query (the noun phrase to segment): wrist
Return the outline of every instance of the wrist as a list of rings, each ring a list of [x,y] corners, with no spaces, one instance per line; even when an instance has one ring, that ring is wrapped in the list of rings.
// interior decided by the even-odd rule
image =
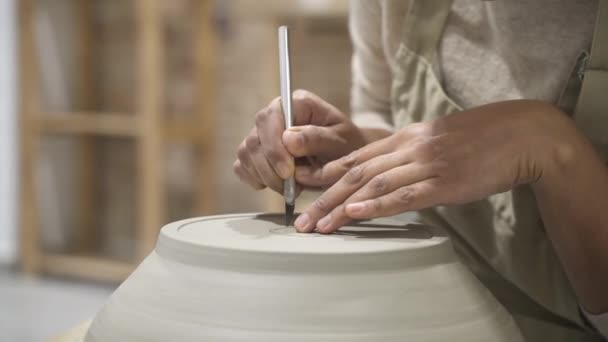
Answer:
[[[533,190],[540,190],[552,187],[556,182],[567,181],[569,175],[574,168],[576,163],[576,146],[561,142],[549,148],[543,160],[542,166],[539,175],[532,184]]]
[[[525,139],[528,153],[528,162],[523,164],[528,166],[528,179],[531,186],[541,188],[562,177],[575,167],[577,162],[577,157],[581,149],[581,140],[584,144],[584,138],[578,131],[574,123],[567,114],[563,112],[553,105],[542,101],[531,101],[528,113],[525,115],[534,117],[533,121],[536,128],[528,133],[532,140]]]
[[[561,131],[545,150],[540,175],[537,180],[532,186],[537,189],[546,189],[555,186],[556,182],[572,182],[576,178],[584,175],[585,171],[590,167],[594,167],[597,162],[598,157],[592,145],[577,129],[572,121],[568,118],[564,117],[566,123],[569,127]]]

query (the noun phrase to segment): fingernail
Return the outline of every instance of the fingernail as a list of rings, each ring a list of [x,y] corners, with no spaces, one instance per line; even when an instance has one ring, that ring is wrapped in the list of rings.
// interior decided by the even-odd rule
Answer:
[[[305,144],[305,137],[303,133],[301,133],[297,132],[295,137],[297,145],[300,147],[303,147]]]
[[[297,131],[289,131],[289,130],[285,132],[286,136],[286,140],[288,141],[288,144],[292,144],[293,147],[302,147],[304,144],[304,135],[301,133]]]
[[[307,227],[310,221],[309,216],[308,214],[304,213],[300,215],[299,215],[294,223],[294,225],[298,231],[304,231]]]
[[[290,175],[290,170],[288,166],[285,162],[281,161],[278,161],[276,165],[279,175],[282,179],[287,179]]]
[[[331,220],[331,214],[324,217],[320,220],[317,223],[317,229],[322,230],[324,230],[329,224]]]
[[[365,205],[364,204],[359,202],[360,203],[355,203],[349,204],[346,206],[346,210],[349,212],[354,213],[358,213],[362,212],[365,207]]]

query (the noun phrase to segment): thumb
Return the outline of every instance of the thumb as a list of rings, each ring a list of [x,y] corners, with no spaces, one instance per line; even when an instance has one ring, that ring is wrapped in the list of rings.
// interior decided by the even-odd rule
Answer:
[[[344,154],[343,151],[345,142],[337,134],[332,127],[323,127],[312,125],[306,125],[304,126],[295,126],[290,128],[283,133],[282,138],[283,143],[288,152],[295,157],[305,157],[309,156],[316,157],[321,157],[321,159],[334,159]]]

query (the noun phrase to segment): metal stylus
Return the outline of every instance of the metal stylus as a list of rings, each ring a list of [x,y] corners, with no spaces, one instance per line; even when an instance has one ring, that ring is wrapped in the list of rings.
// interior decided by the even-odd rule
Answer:
[[[288,29],[285,25],[278,28],[279,46],[280,80],[281,101],[285,124],[285,129],[292,127],[293,123],[291,89],[291,85],[289,51],[289,44]],[[284,181],[284,188],[283,193],[285,201],[285,225],[287,226],[292,223],[295,205],[295,189],[296,189],[294,176],[293,175]]]

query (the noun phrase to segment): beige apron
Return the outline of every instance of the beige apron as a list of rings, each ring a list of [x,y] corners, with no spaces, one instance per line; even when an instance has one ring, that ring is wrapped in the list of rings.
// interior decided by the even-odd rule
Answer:
[[[423,218],[448,229],[451,233],[455,248],[463,260],[511,313],[528,341],[604,341],[596,331],[587,324],[581,314],[575,295],[547,236],[530,187],[520,187],[511,191],[492,196],[487,199],[460,206],[443,206],[421,212]],[[400,128],[412,122],[427,121],[462,110],[459,105],[447,96],[433,70],[438,46],[451,5],[451,1],[437,0],[413,0],[404,23],[403,38],[397,52],[391,95],[393,122]],[[595,123],[583,125],[594,130],[588,134],[596,144],[606,144],[608,137],[608,115],[604,112],[603,125],[598,126],[598,110],[587,110],[580,120]],[[580,89],[580,80],[575,73],[565,88],[560,107],[573,108]],[[599,63],[599,57],[594,59],[593,52],[590,63]],[[598,91],[606,92],[606,88],[594,88]]]

